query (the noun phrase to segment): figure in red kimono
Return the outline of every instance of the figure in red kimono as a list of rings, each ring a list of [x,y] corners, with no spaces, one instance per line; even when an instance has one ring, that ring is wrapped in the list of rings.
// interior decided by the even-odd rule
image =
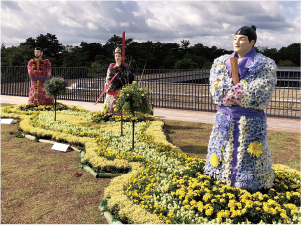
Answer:
[[[43,51],[43,49],[39,47],[36,47],[34,51],[35,56],[36,58],[31,59],[28,63],[27,67],[29,76],[31,79],[31,85],[29,93],[29,97],[28,104],[32,104],[32,102],[35,106],[42,105],[53,105],[55,100],[51,97],[46,96],[46,92],[44,88],[44,84],[46,80],[50,78],[51,74],[51,64],[49,60],[47,59],[42,59]]]

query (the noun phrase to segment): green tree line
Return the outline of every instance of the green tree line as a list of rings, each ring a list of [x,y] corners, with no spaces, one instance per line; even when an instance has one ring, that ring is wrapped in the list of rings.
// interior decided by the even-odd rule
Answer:
[[[26,66],[29,60],[34,57],[33,49],[38,46],[44,48],[44,53],[43,57],[49,59],[54,67],[94,67],[107,68],[110,63],[114,61],[113,51],[118,45],[121,49],[122,43],[122,37],[114,35],[104,44],[81,42],[80,46],[64,45],[61,44],[55,35],[48,33],[45,35],[41,34],[36,38],[27,38],[26,41],[18,46],[7,47],[3,43],[1,47],[1,66]],[[126,62],[131,64],[133,68],[160,69],[210,69],[214,59],[224,54],[230,54],[233,52],[223,49],[218,49],[216,46],[208,47],[200,43],[191,46],[189,40],[182,40],[181,44],[175,43],[167,43],[153,42],[149,41],[141,43],[136,42],[132,38],[126,39]],[[294,43],[278,50],[274,48],[269,49],[267,48],[259,50],[256,46],[257,51],[273,59],[280,66],[300,66],[300,43]]]

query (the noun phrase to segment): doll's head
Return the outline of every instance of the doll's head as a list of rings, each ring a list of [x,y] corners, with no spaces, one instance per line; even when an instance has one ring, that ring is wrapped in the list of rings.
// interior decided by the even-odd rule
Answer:
[[[120,48],[118,47],[117,47],[114,52],[115,61],[117,65],[121,65],[122,61],[122,52]]]
[[[257,39],[256,28],[253,24],[251,27],[245,26],[244,26],[237,30],[234,36],[233,45],[234,51],[238,53],[238,55],[242,56],[242,57],[247,53],[253,48],[255,44]]]
[[[240,28],[236,31],[235,35],[243,35],[248,37],[249,42],[252,42],[250,41],[254,40],[254,44],[255,44],[257,40],[256,27],[255,25],[250,26],[252,27],[246,26],[244,26]]]
[[[42,57],[43,53],[43,49],[40,47],[36,47],[34,50],[34,54],[37,59]]]

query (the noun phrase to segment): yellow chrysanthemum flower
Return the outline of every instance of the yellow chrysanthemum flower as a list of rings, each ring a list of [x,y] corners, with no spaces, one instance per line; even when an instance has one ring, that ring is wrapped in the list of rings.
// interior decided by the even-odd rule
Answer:
[[[212,166],[216,168],[219,164],[219,162],[217,154],[213,153],[210,157],[210,162]]]
[[[212,215],[212,214],[214,210],[211,206],[210,208],[208,208],[205,212],[206,215],[208,216]]]
[[[261,155],[263,151],[263,147],[262,143],[260,143],[257,141],[250,143],[250,145],[249,145],[247,150],[252,156],[256,156],[257,158]]]
[[[288,217],[285,213],[281,213],[280,216],[284,219],[288,219]]]

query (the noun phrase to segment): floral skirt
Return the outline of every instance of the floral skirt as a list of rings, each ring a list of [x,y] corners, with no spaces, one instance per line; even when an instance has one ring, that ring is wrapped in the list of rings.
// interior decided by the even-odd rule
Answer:
[[[106,97],[104,103],[105,104],[109,106],[110,108],[109,113],[116,114],[117,114],[114,110],[115,102],[116,98],[117,100],[118,94],[120,91],[121,90],[119,90],[112,92],[108,92],[106,93]],[[111,94],[112,93],[114,94]]]
[[[272,168],[272,163],[270,151],[267,141],[267,129],[266,117],[265,115],[252,117],[251,115],[243,116],[234,114],[228,115],[218,111],[215,117],[215,123],[210,138],[205,168],[205,172],[209,175],[220,180],[225,183],[237,188],[253,191],[264,188],[266,189],[273,186],[274,174]]]
[[[31,81],[31,86],[29,91],[29,95],[28,104],[41,105],[54,105],[54,98],[50,97],[47,96],[44,87],[44,81],[40,81]]]

